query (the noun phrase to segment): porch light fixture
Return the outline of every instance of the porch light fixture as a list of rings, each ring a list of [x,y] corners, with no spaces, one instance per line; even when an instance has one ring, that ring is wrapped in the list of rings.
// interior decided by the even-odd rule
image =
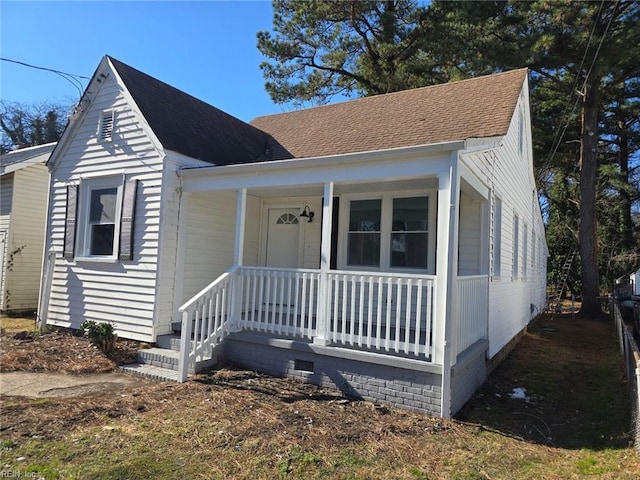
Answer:
[[[308,223],[311,223],[314,217],[314,212],[310,210],[308,206],[305,206],[302,212],[302,213],[298,216],[303,217],[308,219]]]

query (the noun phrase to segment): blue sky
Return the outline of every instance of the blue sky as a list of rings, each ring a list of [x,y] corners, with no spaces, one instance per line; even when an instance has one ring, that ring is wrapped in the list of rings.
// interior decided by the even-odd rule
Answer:
[[[107,54],[246,121],[258,116],[285,111],[291,108],[274,104],[266,93],[259,65],[264,59],[256,47],[256,33],[261,30],[270,30],[272,23],[271,1],[199,1],[195,2],[163,1],[117,1],[113,2],[91,1],[0,1],[0,57],[70,73],[91,77],[102,57]],[[74,104],[79,95],[73,85],[56,74],[0,61],[0,99],[31,104],[46,101]]]

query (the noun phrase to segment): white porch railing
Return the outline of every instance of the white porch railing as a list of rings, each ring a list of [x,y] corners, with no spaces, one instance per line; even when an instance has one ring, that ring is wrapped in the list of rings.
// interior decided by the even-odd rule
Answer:
[[[325,295],[327,318],[325,323],[318,318],[320,297],[320,270],[253,267],[233,267],[178,309],[182,315],[182,331],[179,376],[181,381],[186,380],[190,367],[203,358],[232,331],[248,330],[271,333],[275,335],[312,340],[317,337],[325,339],[331,344],[400,355],[432,361],[434,350],[433,324],[436,298],[435,276],[421,275],[343,271],[329,271],[328,276],[328,291]],[[458,324],[455,330],[456,354],[487,335],[488,276],[474,276],[458,278]],[[323,333],[318,330],[323,323],[327,328]]]
[[[222,342],[231,330],[233,299],[233,285],[237,270],[235,266],[206,287],[190,300],[179,308],[182,318],[180,352],[178,368],[179,381],[186,381],[190,367],[194,367],[197,361],[201,361],[210,352],[212,347]]]
[[[475,276],[466,276],[458,277],[457,286],[457,295],[458,321],[454,325],[457,330],[455,355],[459,354],[478,340],[487,338],[488,318],[488,275],[477,275]]]
[[[327,337],[329,341],[334,343],[414,356],[430,357],[432,353],[432,342],[431,327],[433,316],[433,306],[435,295],[435,276],[424,276],[376,273],[359,273],[344,271],[331,271],[329,275],[329,303],[330,321]]]
[[[312,339],[316,336],[316,326],[319,292],[319,282],[320,274],[318,270],[304,269],[290,269],[243,266],[239,268],[239,281],[238,286],[241,297],[241,313],[238,319],[240,330],[262,331],[284,336]]]

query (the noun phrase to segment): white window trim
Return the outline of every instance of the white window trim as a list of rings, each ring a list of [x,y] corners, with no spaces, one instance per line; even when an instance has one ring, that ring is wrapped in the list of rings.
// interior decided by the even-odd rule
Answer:
[[[527,280],[529,273],[528,267],[529,257],[528,259],[529,253],[528,236],[529,234],[528,229],[528,225],[526,221],[523,221],[522,242],[523,253],[521,278],[524,280]]]
[[[418,273],[430,275],[435,274],[435,263],[436,221],[436,192],[433,188],[423,190],[385,192],[381,194],[369,193],[342,195],[340,200],[338,251],[337,267],[341,270],[358,271],[371,271],[405,273]],[[390,242],[392,229],[393,199],[425,196],[429,198],[428,211],[427,250],[428,254],[427,263],[427,269],[394,267],[390,267]],[[347,250],[349,229],[350,203],[355,200],[382,200],[381,209],[380,252],[380,266],[365,266],[347,265]]]
[[[76,243],[76,261],[112,263],[117,263],[119,250],[120,230],[122,211],[122,200],[124,180],[123,176],[108,176],[110,177],[89,178],[83,178],[80,184],[79,195],[80,197],[78,207]],[[117,188],[115,223],[114,232],[113,251],[111,255],[89,255],[90,242],[89,215],[91,196],[91,191],[104,188]]]
[[[513,217],[512,234],[513,238],[512,245],[512,280],[515,281],[519,279],[519,272],[521,267],[520,262],[520,249],[521,223],[519,215],[514,211]]]
[[[503,203],[501,195],[495,195],[493,207],[493,228],[492,251],[491,268],[492,280],[500,280],[504,269],[502,258],[504,229],[503,226]]]

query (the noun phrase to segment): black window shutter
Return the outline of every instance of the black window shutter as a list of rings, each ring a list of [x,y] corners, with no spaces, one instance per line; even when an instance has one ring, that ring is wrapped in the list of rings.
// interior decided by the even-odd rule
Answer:
[[[78,185],[68,185],[67,188],[66,216],[65,223],[64,245],[63,254],[64,258],[70,259],[74,259],[74,254],[76,231],[77,201],[78,203]]]
[[[330,269],[337,270],[337,261],[338,239],[339,211],[340,197],[333,197],[332,208],[332,221],[331,244]]]
[[[123,261],[132,260],[133,256],[133,234],[135,207],[136,199],[137,183],[137,179],[128,179],[124,185],[121,224],[120,226],[119,259]]]

